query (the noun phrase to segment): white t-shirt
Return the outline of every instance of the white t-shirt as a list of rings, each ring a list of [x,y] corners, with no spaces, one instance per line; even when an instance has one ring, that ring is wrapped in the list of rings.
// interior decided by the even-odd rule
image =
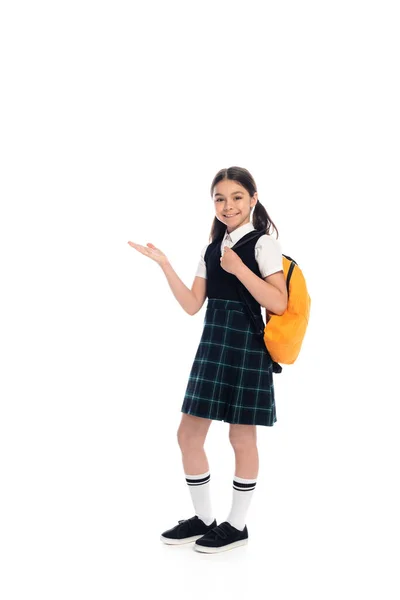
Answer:
[[[280,244],[277,239],[268,234],[265,234],[259,237],[255,245],[255,258],[259,267],[261,275],[263,279],[268,276],[276,272],[283,271],[283,267],[282,252]],[[230,233],[226,232],[221,244],[221,253],[225,245],[232,247],[242,236],[255,229],[252,223],[246,223]],[[207,279],[207,271],[204,256],[207,248],[209,244],[206,244],[201,251],[201,256],[195,276],[198,276]]]

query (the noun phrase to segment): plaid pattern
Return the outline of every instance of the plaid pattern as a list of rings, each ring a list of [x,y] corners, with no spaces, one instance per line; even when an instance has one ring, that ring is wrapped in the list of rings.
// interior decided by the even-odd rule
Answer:
[[[224,421],[230,423],[272,426],[277,421],[274,396],[272,361],[261,340],[254,335],[254,330],[244,305],[241,301],[212,298],[208,298],[202,335],[191,370],[182,406],[181,412],[205,418]],[[261,311],[256,317],[262,323]]]

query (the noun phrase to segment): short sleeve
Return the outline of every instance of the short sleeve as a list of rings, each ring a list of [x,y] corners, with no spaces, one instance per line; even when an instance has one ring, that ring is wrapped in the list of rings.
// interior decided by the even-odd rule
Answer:
[[[203,278],[207,279],[207,272],[206,265],[204,259],[205,253],[207,249],[208,245],[209,244],[205,245],[201,251],[200,259],[198,265],[197,270],[195,276],[203,277]]]
[[[268,276],[280,271],[283,271],[283,259],[281,246],[277,239],[268,234],[264,234],[258,239],[255,248],[255,257],[259,267],[261,275],[263,279]]]

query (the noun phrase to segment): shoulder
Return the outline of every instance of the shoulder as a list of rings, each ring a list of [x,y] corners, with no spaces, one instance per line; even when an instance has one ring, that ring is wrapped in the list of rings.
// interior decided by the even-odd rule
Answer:
[[[282,253],[281,246],[280,242],[276,238],[269,234],[262,234],[258,239],[255,246],[256,249],[266,249],[272,251],[278,251]]]
[[[263,279],[283,270],[283,258],[281,246],[277,239],[267,234],[263,234],[257,241],[255,248],[255,257],[259,267],[261,275]]]

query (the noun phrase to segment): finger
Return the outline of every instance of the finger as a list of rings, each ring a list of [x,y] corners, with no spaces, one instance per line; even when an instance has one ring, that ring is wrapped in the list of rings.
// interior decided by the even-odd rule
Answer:
[[[151,249],[148,248],[144,246],[137,244],[136,243],[133,247],[138,251],[144,255],[149,256],[150,256],[152,252]]]
[[[136,249],[143,249],[147,250],[147,248],[139,244],[129,241],[128,244],[129,244]]]

